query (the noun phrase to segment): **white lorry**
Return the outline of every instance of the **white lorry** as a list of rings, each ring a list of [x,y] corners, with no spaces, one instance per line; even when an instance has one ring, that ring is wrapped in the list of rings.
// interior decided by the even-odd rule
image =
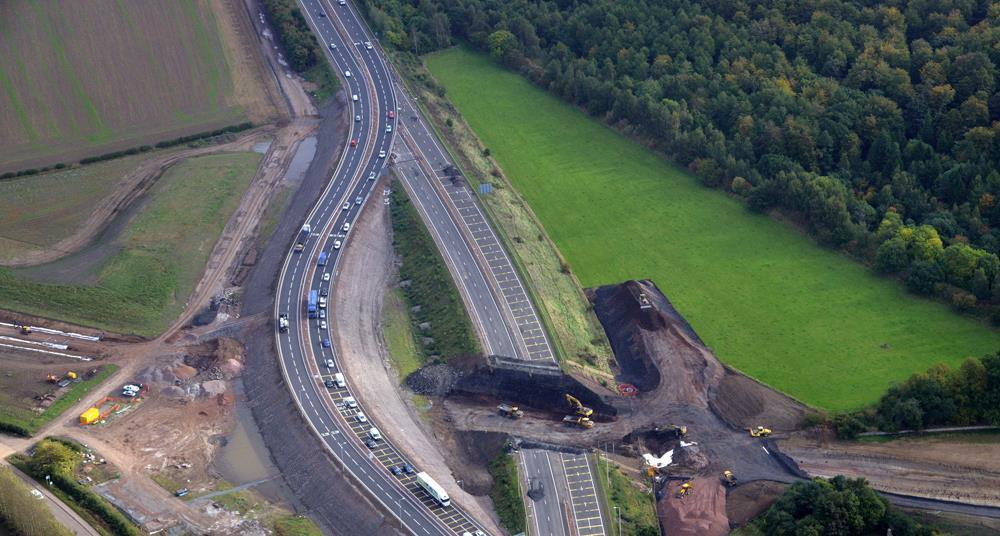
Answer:
[[[450,497],[444,489],[425,472],[419,472],[416,476],[416,480],[417,484],[442,506],[446,507],[450,506]]]

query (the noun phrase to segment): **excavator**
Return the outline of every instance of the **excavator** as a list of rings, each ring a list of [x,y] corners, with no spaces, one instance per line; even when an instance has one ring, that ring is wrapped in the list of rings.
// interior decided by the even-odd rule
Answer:
[[[751,437],[760,438],[764,438],[769,436],[772,434],[772,430],[768,428],[761,426],[757,426],[756,428],[752,428],[748,429],[749,433]]]
[[[692,493],[694,488],[693,483],[689,480],[689,481],[685,482],[680,486],[675,494],[676,498],[682,498]]]
[[[737,483],[737,479],[733,472],[727,469],[722,474],[721,478],[724,484],[730,487],[734,487]]]
[[[519,419],[524,416],[524,412],[518,408],[519,407],[503,403],[497,406],[500,415],[513,419]]]
[[[587,417],[575,415],[568,415],[564,417],[563,422],[567,424],[573,424],[578,426],[582,428],[590,429],[594,426],[594,422]]]
[[[577,398],[567,393],[565,396],[566,401],[572,406],[576,414],[585,417],[590,417],[593,413],[592,409],[583,405]]]
[[[666,434],[670,436],[675,439],[682,439],[687,436],[688,432],[688,428],[686,426],[671,425],[667,426],[657,426],[655,429],[656,432]]]

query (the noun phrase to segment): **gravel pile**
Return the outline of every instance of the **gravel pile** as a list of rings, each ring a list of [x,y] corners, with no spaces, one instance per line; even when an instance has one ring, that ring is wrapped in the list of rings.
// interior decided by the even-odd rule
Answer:
[[[459,371],[448,365],[442,364],[438,365],[431,365],[418,370],[405,379],[405,383],[407,387],[416,393],[424,395],[443,396],[447,394],[451,391],[462,375]]]

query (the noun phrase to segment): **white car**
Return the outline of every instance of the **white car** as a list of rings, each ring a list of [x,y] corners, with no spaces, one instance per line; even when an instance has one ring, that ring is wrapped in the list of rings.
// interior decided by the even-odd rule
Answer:
[[[362,121],[361,120],[361,115],[356,115],[355,117],[355,121],[358,122]]]
[[[357,198],[356,196],[355,204],[358,205],[362,204],[363,200],[363,198],[362,196],[358,196]]]
[[[371,50],[373,47],[372,43],[367,41],[364,44],[366,49]]]
[[[345,202],[343,206],[342,205],[342,210],[348,210],[352,207],[351,206],[350,202]]]
[[[378,152],[378,158],[385,158],[386,154],[387,153],[383,150]]]
[[[360,423],[367,423],[368,421],[367,417],[362,413],[360,412],[355,415],[355,420]]]
[[[342,242],[339,240],[335,240],[333,246],[333,247],[335,250],[339,250],[342,245]]]
[[[345,70],[344,73],[345,77],[348,78],[352,77],[352,73],[348,70]]]
[[[347,232],[350,230],[350,224],[351,223],[347,222],[343,225],[342,230],[342,231],[346,233]]]
[[[328,329],[327,328],[327,321],[325,320],[320,320],[319,324],[319,328],[322,330]]]
[[[343,403],[349,408],[353,409],[358,407],[358,405],[356,401],[353,397],[348,396],[343,399]]]
[[[337,49],[337,45],[336,44],[331,42],[329,45],[329,47],[332,51],[333,50]]]
[[[346,0],[339,0],[338,4],[341,6],[345,6],[346,4]]]
[[[352,94],[352,101],[356,102],[360,99],[359,98],[357,94]]]
[[[391,133],[392,131],[392,125],[387,123],[385,131],[388,133]]]
[[[376,176],[376,174],[373,170],[368,177],[368,180],[375,180]]]
[[[329,281],[330,279],[330,273],[324,273],[323,276],[323,281]],[[336,247],[335,248],[336,250]]]
[[[335,368],[335,365],[332,359],[327,359],[325,363],[326,367],[331,369]]]

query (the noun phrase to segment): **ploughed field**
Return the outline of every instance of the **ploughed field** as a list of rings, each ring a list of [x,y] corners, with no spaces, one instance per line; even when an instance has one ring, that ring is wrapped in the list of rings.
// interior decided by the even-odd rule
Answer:
[[[506,173],[531,206],[585,288],[650,277],[682,313],[710,348],[726,363],[809,404],[831,410],[848,410],[875,401],[889,385],[941,361],[955,365],[966,357],[994,352],[1000,345],[1000,333],[977,321],[959,316],[940,304],[908,295],[900,284],[874,276],[867,268],[835,252],[817,246],[809,237],[776,220],[747,211],[739,201],[700,185],[695,178],[493,62],[466,49],[454,48],[425,57],[427,66]]]
[[[251,119],[256,121],[269,113],[260,81],[248,74],[245,62],[234,52],[241,49],[222,2],[191,0],[117,2],[110,0],[51,0],[47,1],[7,0],[0,5],[0,172],[39,167],[58,162],[70,163],[84,157],[162,141]]]

